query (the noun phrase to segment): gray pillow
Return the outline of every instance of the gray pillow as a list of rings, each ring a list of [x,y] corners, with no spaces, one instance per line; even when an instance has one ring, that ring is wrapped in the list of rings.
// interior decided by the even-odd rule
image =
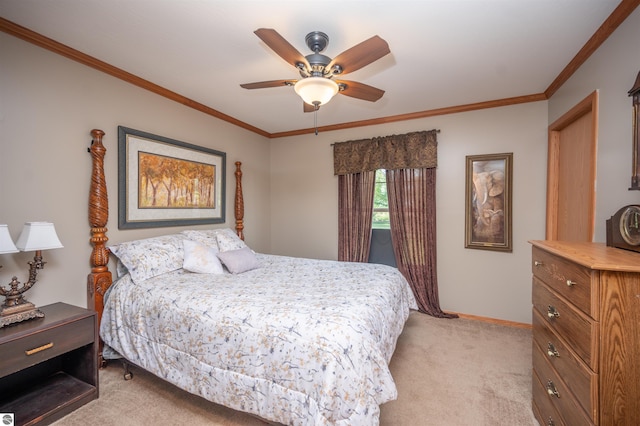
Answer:
[[[258,268],[260,264],[254,252],[248,247],[244,247],[236,250],[231,250],[223,252],[219,252],[217,255],[220,260],[232,274],[237,274]]]

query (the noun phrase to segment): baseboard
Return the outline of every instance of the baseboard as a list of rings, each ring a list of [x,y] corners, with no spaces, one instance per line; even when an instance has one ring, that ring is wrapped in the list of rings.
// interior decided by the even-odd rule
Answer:
[[[505,326],[527,329],[532,329],[532,325],[530,324],[511,321],[486,317],[467,314],[451,312],[456,314],[461,318],[473,320]]]

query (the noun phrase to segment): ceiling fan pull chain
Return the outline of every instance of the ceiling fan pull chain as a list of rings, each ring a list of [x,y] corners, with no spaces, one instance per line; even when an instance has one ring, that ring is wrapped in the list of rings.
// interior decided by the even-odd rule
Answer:
[[[316,137],[318,135],[317,118],[317,114],[319,107],[320,106],[316,103],[314,103],[314,121],[315,133]]]

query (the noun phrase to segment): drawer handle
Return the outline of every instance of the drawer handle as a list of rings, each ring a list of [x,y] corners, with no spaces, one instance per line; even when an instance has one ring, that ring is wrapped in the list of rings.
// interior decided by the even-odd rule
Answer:
[[[560,356],[554,345],[550,342],[548,342],[548,348],[547,353],[549,357],[558,357]]]
[[[548,309],[547,316],[551,319],[558,318],[560,315],[556,308],[554,306],[550,305],[548,305]]]
[[[543,264],[543,262],[539,261],[534,261],[534,266],[542,266]]]
[[[551,380],[548,380],[546,388],[547,388],[547,391],[550,396],[554,396],[558,398],[560,398],[560,396],[554,384]]]
[[[36,348],[24,351],[27,356],[33,355],[40,352],[51,348],[54,346],[53,342],[51,342],[49,343]]]
[[[566,282],[567,286],[571,287],[577,284],[575,283],[577,282],[574,282],[570,280],[566,280]]]

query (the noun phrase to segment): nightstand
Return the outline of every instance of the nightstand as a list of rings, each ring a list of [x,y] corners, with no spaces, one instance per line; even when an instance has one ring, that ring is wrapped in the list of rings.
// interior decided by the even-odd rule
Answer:
[[[0,413],[15,413],[15,425],[50,424],[90,401],[98,397],[97,342],[97,321],[96,312],[62,303],[57,303],[40,308],[46,317],[25,321],[0,328]]]

